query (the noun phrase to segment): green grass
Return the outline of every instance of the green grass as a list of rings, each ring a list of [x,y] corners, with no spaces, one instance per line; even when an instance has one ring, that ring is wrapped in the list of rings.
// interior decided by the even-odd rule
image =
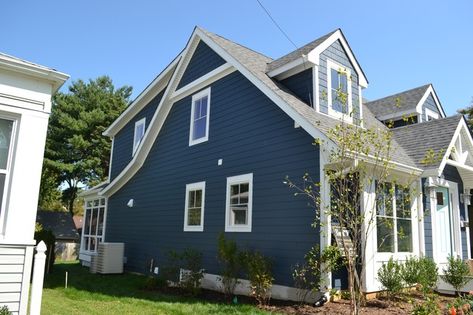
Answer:
[[[115,275],[104,275],[90,274],[87,268],[82,267],[77,263],[72,264],[60,263],[55,265],[53,273],[46,276],[43,293],[42,308],[42,314],[148,314],[269,314],[251,305],[229,305],[210,302],[182,296],[167,295],[156,292],[145,291],[141,290],[145,277],[133,274]],[[65,271],[68,271],[69,277],[68,289],[64,288]]]

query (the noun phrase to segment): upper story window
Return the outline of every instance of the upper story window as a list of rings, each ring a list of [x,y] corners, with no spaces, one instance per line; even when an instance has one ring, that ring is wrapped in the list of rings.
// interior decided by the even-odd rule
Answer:
[[[330,60],[327,60],[327,74],[328,108],[329,114],[339,118],[343,117],[349,119],[351,118],[352,106],[352,91],[350,82],[351,74],[350,70]]]
[[[226,221],[225,232],[251,232],[252,222],[252,201],[253,179],[253,173],[230,177],[227,178],[226,215]]]
[[[142,119],[136,122],[135,125],[134,133],[133,150],[133,155],[134,155],[139,145],[140,144],[145,132],[145,128],[146,118],[142,118]]]
[[[192,96],[192,101],[191,116],[190,125],[190,129],[189,146],[204,142],[208,140],[209,128],[210,95],[211,90],[210,87]]]
[[[378,252],[412,252],[412,224],[410,194],[409,189],[389,183],[381,184],[378,183],[376,190],[376,206],[377,214],[376,218],[377,222],[377,244]]]
[[[13,143],[14,129],[15,129],[16,121],[8,119],[0,118],[0,215],[4,216],[5,199],[8,189],[8,179],[10,171],[11,160]]]
[[[203,182],[195,183],[186,185],[185,211],[184,224],[184,231],[203,231],[204,221],[205,190],[205,181]]]

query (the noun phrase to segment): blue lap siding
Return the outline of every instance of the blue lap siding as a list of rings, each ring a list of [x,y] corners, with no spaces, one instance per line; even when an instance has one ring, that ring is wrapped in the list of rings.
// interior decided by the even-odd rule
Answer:
[[[312,106],[313,98],[313,81],[312,68],[303,71],[281,81],[281,83],[297,96],[300,99],[307,104]]]
[[[148,104],[114,136],[113,151],[110,180],[113,180],[126,166],[132,159],[134,133],[135,123],[141,119],[146,117],[145,128],[147,129],[158,106],[164,93],[165,89],[164,89]]]
[[[225,64],[225,60],[217,54],[207,45],[204,42],[200,41],[194,52],[184,73],[176,89],[178,89],[188,84],[202,76],[224,64]]]
[[[107,219],[106,242],[125,242],[127,262],[126,267],[129,271],[147,272],[151,258],[160,266],[164,265],[168,251],[194,248],[203,253],[203,266],[208,273],[219,274],[217,259],[217,240],[219,233],[225,230],[226,180],[231,176],[253,173],[253,216],[252,233],[226,233],[227,238],[236,240],[241,248],[257,249],[272,259],[275,283],[292,286],[291,267],[302,261],[305,253],[314,245],[319,243],[319,232],[311,226],[316,215],[304,197],[297,197],[283,182],[286,175],[299,181],[305,172],[311,173],[315,181],[319,181],[319,149],[312,144],[313,140],[302,128],[294,128],[294,121],[237,71],[211,84],[210,126],[209,141],[189,147],[189,127],[191,104],[191,95],[174,104],[144,164],[134,177],[109,199]],[[183,232],[185,197],[185,185],[206,180],[204,232]],[[128,208],[126,204],[130,198],[134,199],[134,208]],[[223,159],[223,165],[217,166],[218,159]]]

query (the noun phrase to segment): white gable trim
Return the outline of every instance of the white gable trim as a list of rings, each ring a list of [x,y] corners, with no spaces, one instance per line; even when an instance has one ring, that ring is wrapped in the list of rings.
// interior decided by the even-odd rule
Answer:
[[[157,76],[146,88],[126,109],[102,134],[106,136],[112,137],[118,133],[124,126],[158,94],[165,88],[171,76],[172,70],[176,67],[182,56],[182,52],[166,68],[166,69]]]
[[[463,135],[465,135],[469,142],[470,146],[473,146],[473,139],[469,131],[468,127],[464,118],[462,118],[459,123],[454,134],[446,151],[441,162],[437,172],[437,176],[441,175],[449,159],[450,154],[452,153],[452,149],[454,148],[458,138],[461,137],[461,132],[463,129]],[[473,152],[468,152],[469,154],[473,154]]]
[[[310,52],[307,57],[309,61],[317,65],[320,65],[320,54],[336,41],[339,40],[346,53],[356,72],[358,76],[359,80],[359,85],[365,88],[368,86],[368,82],[362,70],[344,36],[340,29],[339,29],[330,36],[322,43]]]
[[[140,169],[144,162],[168,115],[173,104],[170,100],[170,96],[175,92],[175,88],[190,59],[197,45],[199,38],[230,64],[243,74],[252,83],[264,93],[290,117],[313,137],[325,140],[331,142],[324,133],[307,121],[303,116],[290,106],[273,91],[242,65],[232,56],[212,40],[202,31],[198,28],[196,28],[181,56],[179,63],[170,80],[166,90],[145,134],[140,144],[134,157],[121,173],[106,187],[99,193],[100,195],[111,196],[119,189]]]
[[[420,100],[416,106],[416,111],[422,115],[422,106],[425,102],[429,95],[432,95],[433,98],[441,117],[445,119],[446,115],[433,88],[432,84],[431,83]]]

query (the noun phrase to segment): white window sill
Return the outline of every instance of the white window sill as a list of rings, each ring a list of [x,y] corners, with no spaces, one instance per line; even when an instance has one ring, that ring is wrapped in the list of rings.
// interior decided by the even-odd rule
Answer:
[[[225,232],[251,232],[252,229],[251,226],[247,225],[237,226],[228,226],[228,224],[225,228]]]
[[[185,232],[203,232],[204,230],[203,226],[185,226],[183,230]]]

